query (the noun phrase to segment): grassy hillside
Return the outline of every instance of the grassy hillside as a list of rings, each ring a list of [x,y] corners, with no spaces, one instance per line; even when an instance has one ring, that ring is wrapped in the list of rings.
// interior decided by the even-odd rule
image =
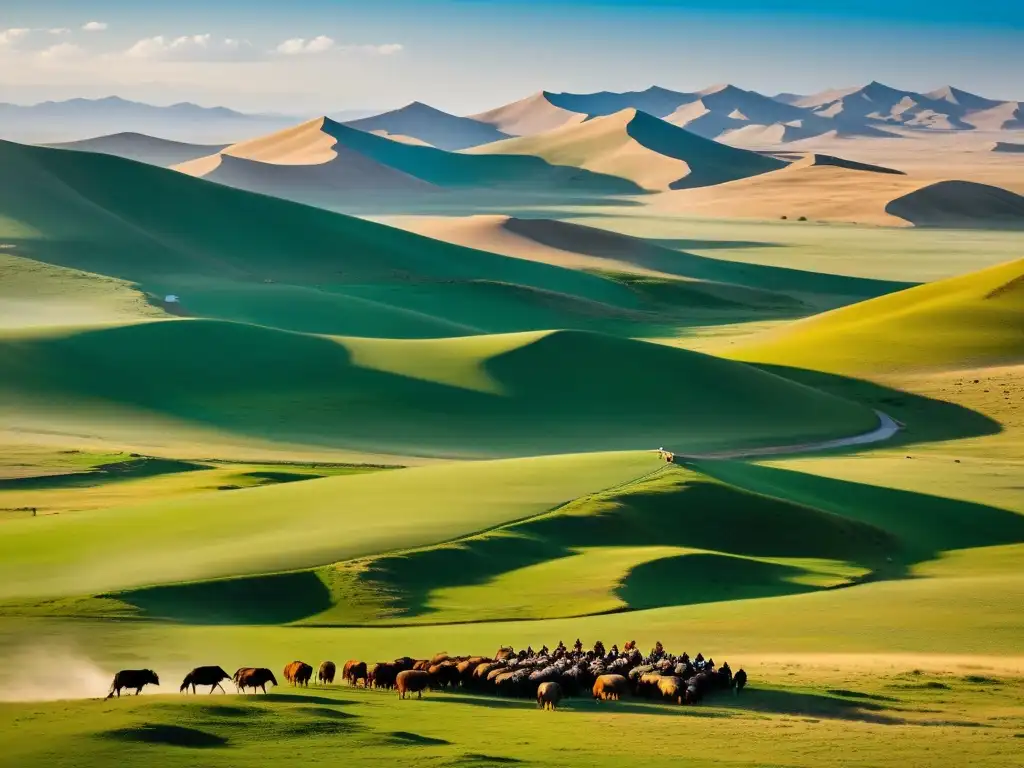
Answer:
[[[1024,338],[1020,331],[1024,318],[1024,260],[1017,260],[976,272],[925,285],[839,309],[798,322],[736,351],[736,358],[830,371],[859,372],[928,369],[953,369],[1016,362],[1024,360]]]
[[[411,761],[423,766],[582,765],[610,768],[636,760],[637,741],[622,738],[620,729],[647,739],[641,746],[645,765],[677,766],[680,742],[665,733],[685,732],[687,763],[698,768],[718,766],[725,743],[731,764],[743,767],[773,763],[802,768],[816,768],[840,751],[852,757],[843,763],[857,768],[893,764],[927,764],[938,750],[948,760],[987,768],[1012,764],[1020,741],[1013,738],[1020,719],[1004,713],[1013,709],[1021,685],[1010,678],[974,683],[970,674],[909,674],[909,670],[868,671],[846,676],[775,670],[769,683],[762,678],[743,697],[722,696],[698,711],[634,702],[598,703],[575,699],[555,715],[538,711],[533,703],[448,694],[427,694],[422,701],[402,701],[390,693],[331,687],[300,692],[283,689],[267,697],[145,696],[112,702],[53,702],[28,705],[0,704],[0,714],[19,725],[0,734],[4,753],[20,766],[98,766],[142,756],[168,766],[292,766],[336,760],[340,752],[350,765],[379,765],[382,760]],[[177,675],[162,686],[165,690],[178,682]]]
[[[0,237],[14,256],[131,283],[153,301],[171,293],[182,296],[181,311],[315,332],[417,337],[556,327],[588,327],[597,318],[612,316],[615,322],[656,322],[658,318],[621,315],[641,307],[636,295],[624,286],[596,276],[453,246],[376,224],[198,181],[183,175],[108,156],[20,146],[0,143],[0,155],[10,172],[0,187]]]
[[[0,531],[2,591],[5,598],[71,595],[160,583],[307,567],[398,548],[434,543],[536,514],[580,495],[628,481],[658,467],[655,454],[648,453],[596,454],[434,466],[308,481],[109,509],[7,521]],[[59,551],[63,566],[55,570],[51,557]]]
[[[683,350],[602,335],[564,331],[426,341],[355,340],[307,336],[234,323],[177,320],[36,336],[0,338],[0,385],[11,426],[66,434],[78,430],[116,442],[141,420],[163,419],[162,441],[172,439],[176,429],[203,429],[239,438],[407,455],[488,456],[669,447],[694,453],[747,446],[787,444],[867,432],[877,424],[873,411],[741,364]]]
[[[628,109],[621,112],[534,136],[510,139],[470,149],[470,154],[491,156],[520,155],[542,158],[553,165],[573,167],[628,180],[647,190],[676,189],[712,185],[784,168],[785,163],[779,160],[705,139],[640,111]]]

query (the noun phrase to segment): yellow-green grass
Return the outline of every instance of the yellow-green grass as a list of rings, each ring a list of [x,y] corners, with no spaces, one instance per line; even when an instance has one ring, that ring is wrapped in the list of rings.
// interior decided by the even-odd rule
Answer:
[[[730,351],[730,355],[739,359],[818,370],[851,373],[902,370],[946,370],[1021,362],[1024,352],[1024,258],[976,272],[920,286],[839,309],[798,322]]]
[[[910,670],[862,673],[833,682],[817,677],[797,682],[779,669],[770,681],[759,680],[742,697],[720,696],[699,710],[632,701],[605,703],[573,699],[555,714],[538,710],[535,703],[439,693],[404,702],[392,693],[330,686],[301,691],[283,690],[267,697],[147,695],[109,702],[79,701],[0,705],[0,716],[13,723],[0,731],[0,746],[11,763],[21,766],[96,766],[135,760],[174,766],[302,765],[336,761],[340,753],[350,765],[377,765],[386,760],[437,766],[550,765],[621,766],[638,760],[653,766],[675,766],[685,754],[686,764],[701,768],[720,765],[725,754],[732,766],[788,765],[797,768],[815,768],[843,754],[843,764],[860,768],[895,765],[929,765],[936,761],[994,767],[1014,764],[1024,723],[1018,708],[1021,684],[1017,678],[981,678],[981,684],[963,675],[908,674]],[[178,684],[172,677],[162,687]]]
[[[179,320],[0,339],[0,386],[7,425],[23,430],[91,434],[111,441],[127,440],[143,423],[163,424],[158,438],[166,440],[184,426],[234,438],[402,455],[482,457],[665,447],[693,452],[793,443],[864,433],[878,425],[872,410],[735,362],[679,349],[598,334],[569,331],[427,341],[350,340],[303,335],[254,326],[214,321]]]
[[[146,297],[129,282],[34,261],[16,256],[13,249],[0,250],[0,331],[25,327],[66,326],[126,321],[164,316],[163,312],[148,302]]]
[[[652,241],[656,244],[710,258],[768,268],[786,268],[824,276],[845,276],[907,284],[936,281],[1020,258],[1020,233],[972,230],[898,229],[792,221],[768,222],[695,218],[654,214],[646,208],[615,208],[604,206],[594,209],[577,208],[560,211],[559,218]]]
[[[184,461],[125,454],[89,454],[74,450],[56,455],[37,449],[32,464],[0,462],[0,521],[9,519],[19,513],[23,516],[57,514],[81,510],[113,507],[204,492],[226,491],[333,476],[379,471],[388,468],[376,465],[357,465],[279,463],[271,464]]]
[[[1024,543],[1024,516],[993,507],[741,463],[699,462],[702,472],[672,467],[627,485],[579,498],[553,511],[446,543],[348,562],[318,570],[163,586],[109,594],[98,600],[81,597],[39,605],[30,601],[6,609],[29,615],[132,616],[202,623],[278,623],[300,621],[314,625],[403,624],[451,624],[576,616],[668,606],[748,600],[918,576],[918,567],[949,552]],[[977,577],[974,566],[936,570],[944,576]],[[1013,573],[990,567],[984,577]]]
[[[658,466],[655,454],[642,453],[596,454],[434,466],[316,480],[175,499],[133,506],[7,521],[0,528],[0,592],[7,598],[88,594],[153,584],[303,568],[395,549],[435,543],[532,515],[581,495],[629,480]]]

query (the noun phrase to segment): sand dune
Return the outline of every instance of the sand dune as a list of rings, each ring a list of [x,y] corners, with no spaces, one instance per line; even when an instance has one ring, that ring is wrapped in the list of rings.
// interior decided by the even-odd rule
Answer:
[[[708,188],[667,192],[651,204],[672,212],[706,216],[767,219],[785,218],[895,226],[938,226],[976,228],[1024,227],[1024,198],[1001,188],[965,181],[930,181],[887,172],[856,170],[847,165],[800,161],[779,171]]]
[[[567,194],[634,194],[642,190],[625,178],[554,165],[539,157],[511,155],[466,154],[449,152],[411,140],[397,140],[352,128],[323,117],[276,133],[231,146],[212,156],[176,166],[176,170],[233,186],[324,207],[357,206],[374,199],[380,204],[395,205],[400,192],[416,196],[444,189],[480,189],[492,194],[527,189],[549,192],[556,189]]]
[[[783,152],[773,153],[774,157],[790,160],[790,169],[815,166],[825,166],[877,173],[900,175],[905,175],[903,171],[883,166],[854,161],[832,155],[817,153],[798,153]]]
[[[886,136],[884,132],[862,120],[836,119],[823,115],[815,115],[811,109],[777,100],[758,93],[726,84],[691,92],[679,92],[657,87],[641,91],[619,93],[607,91],[587,94],[541,92],[520,101],[470,117],[509,134],[528,136],[631,109],[651,114],[706,138],[719,138],[738,131],[747,131],[746,141],[765,133],[763,140],[790,141],[835,131],[841,135],[860,136]]]
[[[1004,142],[996,142],[991,146],[991,151],[1005,153],[1024,153],[1024,143]]]
[[[465,117],[458,117],[418,102],[414,102],[400,109],[345,123],[347,126],[392,138],[408,137],[441,149],[452,151],[463,149],[509,138],[509,134],[503,132],[488,124]]]
[[[82,140],[48,145],[53,148],[80,151],[94,152],[117,156],[162,167],[168,167],[215,153],[223,149],[225,145],[206,145],[182,143],[140,133],[124,132]]]
[[[628,109],[612,115],[593,119],[583,124],[567,126],[538,136],[517,138],[477,148],[469,152],[484,154],[522,154],[540,157],[553,164],[576,167],[629,180],[644,189],[653,191],[716,184],[773,170],[782,167],[781,161],[707,140],[636,109]]]
[[[433,185],[343,146],[331,132],[331,121],[321,118],[278,133],[230,146],[218,153],[175,166],[177,171],[233,187],[291,199],[315,205],[329,205],[345,193],[366,194],[383,192],[428,193],[434,189]]]
[[[860,88],[827,91],[802,98],[794,102],[795,106],[809,110],[816,116],[862,122],[880,127],[891,126],[923,131],[1005,130],[1024,126],[1020,102],[989,99],[949,86],[925,94],[893,88],[878,82],[872,82]]]
[[[552,103],[549,92],[542,91],[519,101],[482,113],[471,115],[470,119],[489,126],[508,135],[517,136],[528,136],[583,122],[589,115],[559,107]]]

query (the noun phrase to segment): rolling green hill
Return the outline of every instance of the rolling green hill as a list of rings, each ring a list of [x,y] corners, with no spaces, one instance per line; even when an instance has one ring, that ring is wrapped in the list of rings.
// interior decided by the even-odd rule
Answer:
[[[855,373],[918,370],[944,370],[1024,362],[1024,260],[1016,260],[972,273],[942,280],[855,304],[799,321],[736,350],[733,356],[745,360],[830,371]]]
[[[148,317],[162,313],[161,300],[170,293],[182,298],[174,313],[247,322],[303,332],[400,338],[423,338],[558,328],[588,329],[638,335],[665,334],[716,308],[682,295],[668,305],[615,279],[456,246],[367,221],[232,189],[114,157],[0,143],[0,158],[10,173],[0,183],[0,238],[30,294],[52,295],[52,279],[32,266],[40,263],[85,273],[81,285],[91,280],[95,292],[137,290],[129,317]],[[50,300],[51,311],[39,308],[37,323],[45,325],[55,309],[87,322],[110,321],[125,313],[70,308],[70,296]],[[778,314],[779,309],[751,304],[751,313]],[[381,138],[353,130],[368,141]]]
[[[872,410],[741,364],[681,349],[591,333],[559,331],[441,340],[399,341],[318,337],[220,321],[176,320],[37,335],[0,337],[0,383],[10,424],[24,430],[82,431],[117,443],[147,419],[162,419],[162,441],[171,440],[178,430],[202,430],[234,438],[407,455],[484,457],[648,448],[664,445],[691,452],[802,442],[868,432],[878,423]]]
[[[625,482],[659,467],[656,454],[648,453],[595,454],[442,465],[323,479],[143,504],[130,509],[97,510],[4,522],[0,536],[0,592],[6,598],[73,595],[130,587],[250,573],[264,573],[324,564],[352,557],[442,541],[536,514],[581,495]],[[52,556],[59,551],[62,565],[54,569]]]

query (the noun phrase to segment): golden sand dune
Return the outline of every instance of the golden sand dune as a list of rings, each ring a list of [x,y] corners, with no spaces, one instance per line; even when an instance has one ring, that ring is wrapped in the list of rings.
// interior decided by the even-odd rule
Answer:
[[[504,215],[478,215],[465,217],[401,217],[387,221],[404,229],[436,239],[464,246],[529,260],[552,264],[569,268],[628,272],[653,275],[666,275],[667,259],[672,259],[673,253],[628,236],[575,224],[547,219],[521,219]]]
[[[998,187],[963,181],[929,181],[886,172],[859,170],[834,164],[800,161],[780,171],[700,189],[672,191],[659,196],[651,205],[668,211],[704,216],[767,219],[781,218],[896,226],[935,226],[981,228],[1024,228],[1024,197]]]
[[[528,136],[583,122],[587,119],[588,115],[556,106],[551,101],[547,92],[542,91],[516,102],[485,112],[469,116],[472,120],[489,125],[501,132],[513,136]]]
[[[427,182],[384,164],[362,153],[344,146],[334,134],[334,128],[340,126],[327,118],[319,118],[276,133],[230,146],[218,153],[175,166],[178,171],[241,189],[288,198],[317,205],[330,203],[340,192],[429,192],[436,188]]]
[[[539,157],[554,165],[571,166],[629,180],[649,192],[716,184],[782,168],[783,162],[773,158],[720,144],[696,135],[643,112],[627,109],[611,115],[556,129],[541,135],[517,138],[475,148],[469,153],[496,155],[529,155]]]

